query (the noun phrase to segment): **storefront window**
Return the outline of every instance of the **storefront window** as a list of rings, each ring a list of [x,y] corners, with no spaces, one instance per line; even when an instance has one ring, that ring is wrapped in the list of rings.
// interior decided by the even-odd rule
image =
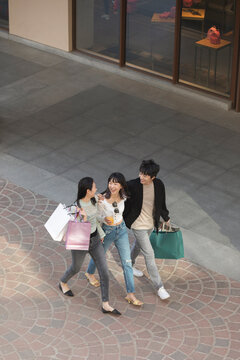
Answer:
[[[79,50],[86,50],[115,59],[119,59],[119,22],[120,16],[118,8],[114,8],[114,3],[110,0],[100,0],[96,1],[92,0],[76,0],[76,48]]]
[[[0,0],[0,28],[8,28],[9,24],[8,6],[8,0]]]
[[[181,35],[180,72],[180,80],[188,83],[192,83],[215,92],[226,95],[230,94],[230,87],[231,61],[233,49],[233,44],[235,21],[235,0],[182,0]]]
[[[127,0],[127,27],[126,50],[126,62],[138,66],[142,68],[151,70],[167,76],[172,77],[174,37],[175,25],[175,9],[176,0],[150,0],[146,1],[136,0]]]

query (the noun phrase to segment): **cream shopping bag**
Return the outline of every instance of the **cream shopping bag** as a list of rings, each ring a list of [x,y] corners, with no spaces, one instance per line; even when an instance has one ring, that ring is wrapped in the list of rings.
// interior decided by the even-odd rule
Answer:
[[[53,240],[57,241],[61,241],[63,238],[67,229],[67,225],[69,221],[71,218],[71,213],[70,215],[67,209],[64,205],[60,203],[54,211],[44,226],[51,236]]]

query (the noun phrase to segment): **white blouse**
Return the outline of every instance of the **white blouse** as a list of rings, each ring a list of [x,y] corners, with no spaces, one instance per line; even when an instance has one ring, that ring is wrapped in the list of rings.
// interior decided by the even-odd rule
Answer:
[[[103,222],[107,225],[104,220],[105,217],[113,217],[113,222],[112,226],[114,226],[116,224],[121,222],[123,218],[123,215],[125,204],[124,204],[126,199],[123,199],[119,202],[118,202],[116,207],[115,207],[105,199],[98,203],[98,208],[100,219]]]

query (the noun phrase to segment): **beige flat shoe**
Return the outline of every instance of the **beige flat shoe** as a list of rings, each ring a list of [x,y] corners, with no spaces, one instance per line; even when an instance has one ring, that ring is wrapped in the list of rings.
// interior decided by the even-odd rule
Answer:
[[[129,297],[125,297],[125,299],[130,305],[130,303],[135,306],[142,306],[144,303],[141,301],[137,299],[133,300],[128,298]]]
[[[94,279],[90,278],[88,273],[85,273],[85,275],[90,284],[95,287],[99,287],[100,286],[100,282],[95,278]]]

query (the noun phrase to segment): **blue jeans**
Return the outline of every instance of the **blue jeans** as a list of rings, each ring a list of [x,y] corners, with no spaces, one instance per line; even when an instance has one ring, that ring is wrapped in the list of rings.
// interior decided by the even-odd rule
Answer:
[[[131,257],[130,252],[130,248],[127,230],[124,220],[120,225],[114,226],[110,226],[105,224],[104,223],[102,227],[106,235],[105,236],[103,245],[105,253],[113,242],[117,249],[120,257],[123,270],[126,287],[128,293],[132,293],[135,292],[133,273]],[[93,259],[91,259],[87,269],[87,273],[94,274],[96,267]]]

